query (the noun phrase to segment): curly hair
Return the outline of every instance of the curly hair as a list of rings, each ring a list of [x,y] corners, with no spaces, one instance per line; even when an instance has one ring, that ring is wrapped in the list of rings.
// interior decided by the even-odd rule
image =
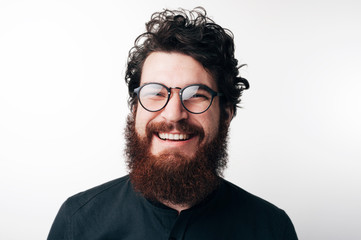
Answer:
[[[209,72],[217,84],[218,90],[224,94],[220,101],[221,106],[232,107],[234,117],[235,116],[243,90],[248,89],[250,85],[246,79],[239,76],[239,70],[243,65],[238,66],[238,62],[234,55],[234,48],[233,33],[229,30],[221,27],[208,17],[204,8],[199,7],[189,11],[183,9],[175,10],[170,10],[166,9],[161,12],[157,12],[152,15],[150,21],[146,23],[146,32],[137,37],[132,48],[129,52],[125,80],[128,85],[129,97],[128,102],[132,108],[136,103],[136,96],[133,92],[140,84],[142,68],[146,58],[153,52],[159,51],[168,52],[178,52],[190,56],[202,64],[205,69]]]

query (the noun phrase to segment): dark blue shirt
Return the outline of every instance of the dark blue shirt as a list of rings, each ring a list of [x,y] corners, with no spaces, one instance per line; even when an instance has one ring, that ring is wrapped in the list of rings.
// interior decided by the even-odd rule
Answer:
[[[159,203],[150,202],[134,191],[128,175],[70,197],[62,206],[58,213],[48,236],[48,240],[114,240],[118,239],[125,240],[140,240],[147,239],[164,240],[173,239],[196,240],[257,239],[265,240],[270,239],[295,240],[297,236],[291,221],[285,212],[266,201],[261,199],[222,179],[220,187],[201,203],[180,213]]]

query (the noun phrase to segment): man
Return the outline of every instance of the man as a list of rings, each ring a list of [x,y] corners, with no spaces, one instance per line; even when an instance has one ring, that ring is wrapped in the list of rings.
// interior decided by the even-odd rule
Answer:
[[[146,25],[146,32],[138,37],[129,54],[127,70],[125,78],[129,88],[131,112],[127,119],[126,136],[126,152],[129,175],[78,194],[68,199],[61,208],[53,224],[48,239],[87,239],[218,239],[297,239],[293,225],[284,211],[228,182],[221,177],[227,162],[227,139],[229,124],[236,113],[242,92],[249,87],[247,80],[238,76],[240,67],[234,56],[234,46],[232,33],[216,24],[207,17],[204,9],[198,8],[189,12],[184,10],[174,11],[167,10],[153,14],[151,19]]]

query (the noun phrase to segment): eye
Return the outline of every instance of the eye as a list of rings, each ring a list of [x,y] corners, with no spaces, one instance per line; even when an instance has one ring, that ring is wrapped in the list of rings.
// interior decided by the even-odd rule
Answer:
[[[166,94],[163,92],[154,92],[150,94],[157,97],[166,97]]]
[[[182,95],[183,101],[192,101],[196,102],[203,101],[210,101],[211,97],[212,97],[210,93],[204,88],[201,86],[196,85],[194,86],[190,86],[184,89],[184,90]]]
[[[190,98],[191,99],[200,99],[198,100],[202,99],[207,100],[210,98],[206,95],[201,93],[197,93],[193,94]]]
[[[141,92],[141,97],[143,98],[152,99],[163,98],[167,98],[167,90],[163,87],[159,85],[148,85],[144,87],[143,88]]]

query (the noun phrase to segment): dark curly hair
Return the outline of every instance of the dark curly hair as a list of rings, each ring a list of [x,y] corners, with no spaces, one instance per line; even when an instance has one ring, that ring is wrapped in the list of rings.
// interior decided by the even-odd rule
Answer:
[[[241,100],[242,91],[249,88],[249,84],[247,80],[239,76],[239,68],[244,65],[238,66],[238,62],[234,55],[234,44],[232,32],[216,24],[213,20],[208,17],[204,8],[199,7],[189,11],[183,9],[171,11],[166,9],[162,12],[157,12],[152,15],[150,20],[146,25],[146,32],[137,37],[135,41],[134,46],[129,52],[125,80],[128,85],[129,96],[129,103],[132,108],[136,102],[136,96],[133,92],[140,84],[142,68],[146,58],[153,52],[159,51],[170,52],[178,52],[192,57],[203,65],[203,66],[217,82],[218,91],[225,94],[220,101],[223,110],[225,106],[231,106],[235,117],[237,108]]]

